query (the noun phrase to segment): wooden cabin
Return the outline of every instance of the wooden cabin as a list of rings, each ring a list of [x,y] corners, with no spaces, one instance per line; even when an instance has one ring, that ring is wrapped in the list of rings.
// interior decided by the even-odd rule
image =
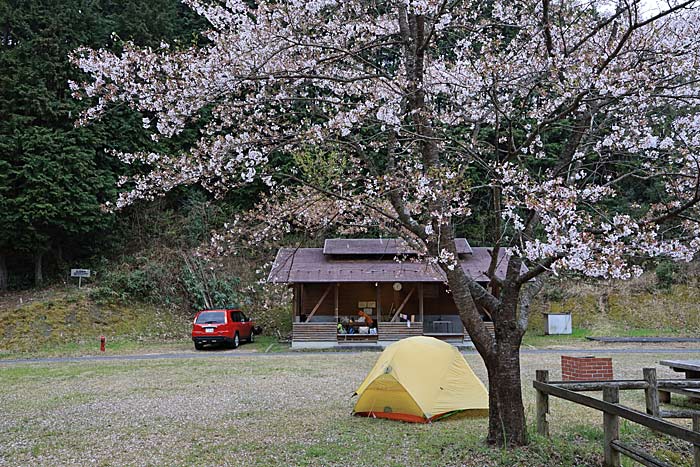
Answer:
[[[327,239],[323,248],[283,248],[279,250],[268,278],[268,282],[289,284],[293,289],[292,348],[317,348],[339,346],[349,344],[384,345],[408,336],[426,335],[457,343],[470,340],[461,322],[454,302],[445,284],[445,276],[439,267],[419,258],[417,253],[399,239]],[[485,284],[489,282],[484,273],[488,269],[491,257],[487,247],[472,248],[463,237],[455,241],[462,267],[469,276]],[[504,276],[506,264],[503,254],[496,274]],[[361,310],[368,318],[363,321],[358,314]],[[489,321],[485,313],[484,320]]]

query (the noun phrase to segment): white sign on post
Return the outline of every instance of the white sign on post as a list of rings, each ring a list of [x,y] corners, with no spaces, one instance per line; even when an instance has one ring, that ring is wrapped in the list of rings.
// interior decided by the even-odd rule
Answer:
[[[83,277],[89,278],[90,276],[91,271],[88,269],[71,269],[71,277],[78,277],[79,279],[79,288],[81,288],[81,282]]]

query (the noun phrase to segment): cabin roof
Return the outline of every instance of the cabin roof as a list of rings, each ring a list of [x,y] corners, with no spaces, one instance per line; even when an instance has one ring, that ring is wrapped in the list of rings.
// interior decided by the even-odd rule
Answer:
[[[418,255],[419,251],[412,247],[403,239],[390,238],[388,239],[326,239],[324,243],[323,254],[328,255],[362,255],[366,256],[399,255]],[[456,238],[455,243],[458,254],[472,254],[472,249],[465,238]]]
[[[325,253],[323,248],[280,248],[268,278],[268,282],[277,283],[363,282],[443,282],[447,279],[439,267],[424,260],[416,260],[397,261],[392,257],[381,256],[376,258],[345,259]],[[488,247],[475,247],[470,249],[472,253],[459,257],[462,267],[467,275],[475,280],[485,282],[489,280],[484,274],[488,269],[491,258]],[[502,249],[499,253],[499,259],[496,274],[500,277],[505,277],[508,254]]]

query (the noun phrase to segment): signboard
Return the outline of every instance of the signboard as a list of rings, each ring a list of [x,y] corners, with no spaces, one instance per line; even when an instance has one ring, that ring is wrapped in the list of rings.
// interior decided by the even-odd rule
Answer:
[[[91,270],[87,269],[71,269],[71,277],[80,277],[78,278],[86,277],[90,277]]]

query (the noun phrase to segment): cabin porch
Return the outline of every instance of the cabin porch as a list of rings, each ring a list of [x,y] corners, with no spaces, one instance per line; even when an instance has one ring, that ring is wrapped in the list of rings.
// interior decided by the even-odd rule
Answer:
[[[464,343],[466,337],[469,341],[451,297],[443,283],[407,282],[336,282],[332,283],[294,283],[292,348],[308,347],[315,348],[355,345],[383,346],[406,337],[421,335],[431,336],[458,344]],[[357,314],[360,310],[372,320],[371,324]]]

